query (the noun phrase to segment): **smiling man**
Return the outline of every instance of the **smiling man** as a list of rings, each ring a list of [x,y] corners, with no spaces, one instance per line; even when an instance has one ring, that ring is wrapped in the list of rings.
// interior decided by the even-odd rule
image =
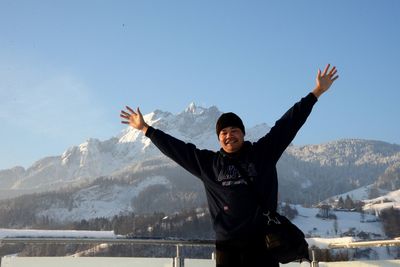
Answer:
[[[241,119],[235,114],[231,112],[222,114],[216,124],[216,131],[221,148],[218,152],[196,148],[193,144],[184,142],[148,125],[144,120],[139,108],[135,111],[127,106],[127,111],[121,110],[122,123],[127,124],[136,129],[140,130],[166,155],[202,181],[204,185],[214,229],[216,234],[216,261],[217,267],[279,266],[278,261],[265,248],[263,230],[263,212],[277,211],[278,183],[276,165],[280,157],[305,122],[318,98],[329,89],[333,82],[338,78],[336,69],[328,64],[322,73],[319,69],[315,88],[286,112],[275,124],[267,134],[254,143],[244,140],[245,134],[245,128]]]
[[[221,115],[216,124],[216,131],[221,147],[225,152],[230,153],[234,153],[240,150],[244,142],[245,129],[242,121],[235,113],[229,112],[230,113],[225,113]]]

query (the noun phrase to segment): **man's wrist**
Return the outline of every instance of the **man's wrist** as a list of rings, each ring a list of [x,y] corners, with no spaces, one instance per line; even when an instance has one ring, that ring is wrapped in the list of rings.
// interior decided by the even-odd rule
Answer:
[[[320,88],[316,87],[312,92],[317,99],[321,96],[323,92]]]
[[[147,131],[149,126],[147,124],[143,124],[145,125],[141,128],[141,131],[144,133],[142,134],[146,134]]]

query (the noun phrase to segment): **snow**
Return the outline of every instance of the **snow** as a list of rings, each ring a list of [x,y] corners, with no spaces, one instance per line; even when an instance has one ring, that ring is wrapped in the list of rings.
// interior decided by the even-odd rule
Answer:
[[[396,191],[389,192],[389,193],[380,197],[373,199],[363,201],[367,203],[364,207],[365,212],[366,211],[378,213],[382,210],[384,209],[395,208],[400,208],[400,190],[396,190]]]
[[[305,234],[314,237],[335,238],[353,229],[355,233],[365,232],[383,238],[384,234],[380,223],[376,221],[376,217],[370,214],[363,214],[364,218],[361,218],[361,214],[357,212],[337,211],[332,211],[337,217],[336,226],[335,225],[335,220],[331,219],[323,219],[315,217],[319,213],[319,208],[305,208],[299,205],[295,205],[296,208],[299,214],[293,221]],[[337,227],[337,232],[334,228]]]
[[[44,216],[59,221],[66,221],[88,219],[98,217],[111,217],[119,214],[133,211],[131,204],[133,199],[143,190],[152,185],[157,185],[159,184],[168,186],[170,183],[168,179],[162,176],[152,176],[154,177],[149,177],[139,182],[134,186],[122,186],[116,185],[112,187],[112,190],[103,191],[101,187],[97,185],[83,190],[75,197],[74,202],[80,204],[72,209],[65,208],[61,208],[56,205],[39,213],[38,216]]]
[[[351,191],[347,192],[343,194],[338,195],[332,198],[337,199],[339,199],[341,196],[343,200],[344,199],[348,196],[354,201],[357,200],[357,201],[361,201],[367,199],[368,199],[368,193],[372,185],[367,185],[369,186],[364,186]]]
[[[356,212],[334,211],[334,213],[337,217],[337,234],[335,231],[335,220],[316,218],[319,209],[315,208],[306,208],[299,205],[295,206],[299,214],[296,218],[292,220],[307,236],[306,240],[311,248],[329,249],[331,244],[347,246],[345,245],[361,240],[353,236],[346,236],[340,237],[340,234],[343,234],[351,229],[355,234],[363,231],[372,235],[371,239],[378,237],[378,239],[384,239],[385,237],[380,224],[373,215],[364,214],[365,218],[361,218],[360,213]],[[38,230],[0,229],[0,243],[2,238],[9,237],[21,237],[72,238],[115,238],[120,237],[116,235],[111,231],[81,231],[59,230]],[[396,253],[393,249],[381,247],[373,247],[369,254],[371,259],[392,259]],[[150,184],[152,180],[144,182]],[[59,212],[57,216],[63,216]],[[162,180],[162,176],[157,178]],[[157,181],[156,177],[153,181]]]
[[[400,145],[394,145],[379,141],[355,139],[344,139],[330,142],[323,144],[300,146],[290,146],[286,151],[290,154],[298,157],[307,162],[317,162],[323,166],[347,166],[351,164],[356,166],[372,164],[392,164],[400,160]]]
[[[16,237],[16,238],[20,237],[21,238],[25,237],[38,238],[116,238],[120,236],[115,235],[113,231],[89,231],[67,230],[44,230],[22,229],[8,229],[0,228],[0,238],[12,238]]]
[[[306,240],[309,245],[309,247],[317,247],[321,249],[328,249],[330,244],[347,244],[351,242],[354,242],[354,238],[350,237],[339,237],[335,238],[306,238]]]
[[[186,114],[187,113],[197,114],[198,115],[203,113],[204,111],[204,109],[200,107],[197,107],[195,103],[193,102],[191,102],[187,108],[185,110]]]
[[[64,186],[71,182],[86,179],[94,179],[100,176],[114,176],[124,170],[131,169],[133,173],[144,167],[140,163],[146,160],[152,159],[161,155],[149,139],[140,132],[128,126],[117,136],[105,141],[90,139],[80,145],[69,148],[60,157],[50,157],[39,160],[27,170],[21,169],[2,171],[1,185],[5,189],[11,188],[16,190],[41,188],[41,190],[58,188],[56,186]],[[352,169],[356,170],[354,166],[368,165],[367,174],[378,165],[384,170],[389,164],[400,161],[400,146],[387,144],[382,142],[352,139],[331,142],[326,144],[297,147],[292,145],[285,151],[299,161],[316,163],[317,168],[323,166],[343,166],[347,169]],[[40,212],[37,216],[47,216],[59,220],[75,220],[88,219],[96,217],[110,217],[122,212],[132,211],[131,200],[148,186],[157,184],[170,185],[168,179],[162,176],[151,176],[132,186],[125,186],[116,185],[106,192],[100,186],[94,186],[82,190],[79,194],[75,196],[74,207],[69,210],[65,208],[60,208],[55,205],[47,210]],[[215,107],[204,109],[191,103],[186,110],[177,115],[157,110],[144,116],[147,123],[163,130],[170,134],[187,142],[194,142],[198,148],[217,150],[219,146],[215,132],[215,121],[221,112]],[[356,234],[362,231],[384,238],[380,223],[376,221],[376,217],[370,214],[362,215],[356,212],[334,211],[338,221],[318,219],[315,215],[320,211],[316,208],[306,208],[296,205],[299,215],[293,221],[311,238],[307,239],[313,244],[324,246],[332,242],[350,242],[351,237],[337,238],[340,234],[353,230]],[[380,210],[392,207],[400,208],[400,190],[392,192],[375,199],[367,200],[370,185],[336,196],[345,198],[348,194],[353,200],[362,200],[366,202],[365,210],[378,215]],[[246,129],[246,139],[253,142],[269,131],[269,127],[265,124],[261,124],[254,127]],[[302,169],[293,169],[293,177],[300,181],[301,188],[310,188],[315,181],[303,176]],[[0,228],[0,236],[4,233]]]
[[[43,191],[52,190],[93,180],[102,176],[110,176],[142,161],[155,157],[159,157],[161,154],[143,133],[128,126],[120,134],[105,141],[100,141],[92,137],[81,144],[67,149],[61,156],[44,158],[38,161],[25,172],[22,172],[16,176],[13,172],[7,171],[0,172],[2,189],[12,189],[7,195],[16,195],[20,190]],[[383,164],[387,165],[400,160],[400,146],[392,145],[381,142],[360,140],[338,140],[327,144],[298,147],[291,146],[287,149],[287,153],[305,162],[318,162],[324,165],[343,165],[356,164],[360,165],[364,164],[373,166]],[[143,116],[147,123],[187,142],[195,143],[198,148],[218,150],[219,146],[215,132],[215,122],[221,113],[217,107],[203,108],[191,103],[184,111],[176,115],[158,110]],[[266,123],[246,128],[246,140],[255,141],[269,131],[270,127]],[[309,187],[316,182],[308,179],[302,173],[298,171],[298,180],[304,179],[300,186],[304,189]]]

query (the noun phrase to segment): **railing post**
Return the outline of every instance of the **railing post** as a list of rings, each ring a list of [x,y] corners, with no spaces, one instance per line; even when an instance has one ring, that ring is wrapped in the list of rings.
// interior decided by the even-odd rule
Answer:
[[[312,258],[311,267],[319,267],[319,264],[317,260],[316,261],[315,250],[310,251],[312,252]]]
[[[174,267],[184,267],[184,259],[180,257],[180,249],[181,245],[179,244],[177,244],[176,247],[176,257],[174,259]]]

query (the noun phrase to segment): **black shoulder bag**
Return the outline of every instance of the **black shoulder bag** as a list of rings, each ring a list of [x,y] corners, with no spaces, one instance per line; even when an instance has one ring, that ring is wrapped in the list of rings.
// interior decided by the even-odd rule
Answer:
[[[305,260],[311,263],[308,250],[308,244],[305,239],[304,233],[286,217],[276,212],[267,211],[269,212],[263,213],[265,219],[264,222],[265,248],[281,263],[287,263],[295,261],[301,261]]]
[[[286,217],[274,211],[264,211],[263,213],[264,225],[265,247],[276,260],[283,264],[295,261],[301,261],[305,260],[311,263],[308,250],[308,243],[306,242],[304,233]],[[253,182],[237,161],[233,160],[235,166],[243,178],[245,178],[249,186],[253,187]],[[262,207],[261,200],[256,194],[260,207]]]

